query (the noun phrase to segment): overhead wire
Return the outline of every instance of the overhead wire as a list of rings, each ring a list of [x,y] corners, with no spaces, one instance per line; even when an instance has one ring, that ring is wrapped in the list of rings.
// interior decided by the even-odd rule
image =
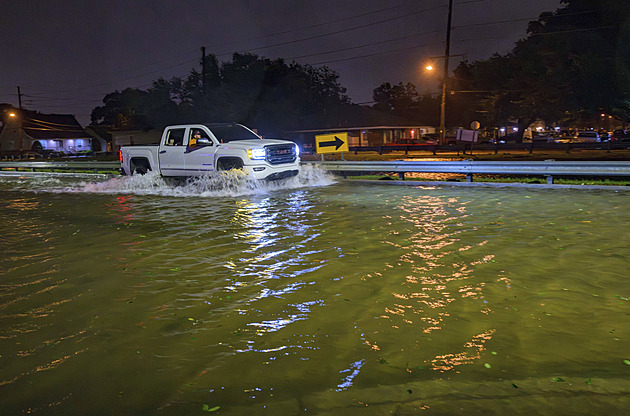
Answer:
[[[424,13],[441,8],[446,6],[437,6],[431,8],[425,9],[411,13],[382,20],[339,30],[322,34],[293,40],[254,48],[250,48],[242,51],[248,51],[264,49],[292,44],[325,37],[348,32],[363,28],[393,21]]]
[[[413,1],[368,12],[363,13],[345,18],[340,18],[321,23],[266,35],[249,39],[252,40],[264,39],[285,34],[294,32],[297,30],[304,30],[355,19],[404,7],[418,2]],[[282,42],[248,50],[258,50],[272,47],[301,42],[342,33],[354,30],[419,14],[427,11],[444,7],[444,5],[422,10],[413,13],[386,19],[370,23],[323,34],[307,37],[286,42]],[[91,89],[109,85],[113,83],[133,80],[187,64],[197,62],[197,58],[181,62],[133,76],[90,85],[67,89],[48,91],[50,93],[65,92],[63,93],[86,91]],[[60,97],[55,100],[62,101],[67,101],[100,102],[100,100],[82,100],[74,98],[64,97]],[[153,82],[149,82],[136,87],[152,85]],[[40,94],[39,99],[44,100],[46,98]],[[94,91],[95,94],[101,94],[105,92]],[[216,55],[218,56],[227,55],[228,53]],[[41,105],[39,107],[55,107]],[[54,100],[50,98],[48,101]],[[31,102],[38,100],[31,100]]]
[[[243,51],[255,51],[294,44],[336,35],[393,21],[446,7],[444,5],[440,5],[405,14],[351,27],[319,34],[242,50]],[[417,2],[406,2],[401,5],[393,6],[344,18],[340,18],[295,29],[282,31],[253,38],[226,43],[216,46],[225,46],[232,44],[264,39],[328,25],[351,20],[404,7]],[[136,75],[80,87],[67,89],[58,92],[76,92],[85,91],[95,88],[108,86],[112,83],[134,80],[152,75],[170,69],[197,62],[197,58],[180,62]],[[287,59],[302,59],[371,47],[433,33],[437,33],[439,31],[431,31],[407,36],[336,49],[294,56]],[[342,58],[325,60],[311,63],[311,65],[322,65],[395,53],[430,46],[424,43],[406,47]],[[92,103],[100,102],[103,100],[92,100],[66,96],[48,97],[43,93],[28,96],[30,102],[57,101],[68,101],[76,103],[76,106],[80,106],[79,102]],[[518,21],[535,20],[539,18],[520,18],[518,19],[507,19],[493,22],[462,24],[453,26],[452,29],[466,28],[518,22]],[[556,32],[551,32],[529,35],[530,36],[538,36],[598,29],[596,28],[587,28]],[[493,38],[469,38],[454,41],[469,42],[479,40],[501,39],[501,37]],[[469,0],[455,3],[457,4],[476,3],[485,0]],[[139,88],[152,85],[153,81],[139,85],[134,88]],[[562,17],[570,14],[554,14],[550,17]],[[228,52],[215,55],[216,56],[228,55]],[[92,94],[104,94],[100,91],[96,91]],[[48,91],[53,94],[58,91]],[[599,28],[608,28],[612,26],[607,26]]]

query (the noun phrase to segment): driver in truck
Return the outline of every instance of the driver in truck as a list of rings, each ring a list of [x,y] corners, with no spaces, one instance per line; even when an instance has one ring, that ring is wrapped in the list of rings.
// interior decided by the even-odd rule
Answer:
[[[189,141],[189,146],[196,146],[199,139],[201,139],[201,133],[199,130],[195,130],[192,135],[191,139]]]

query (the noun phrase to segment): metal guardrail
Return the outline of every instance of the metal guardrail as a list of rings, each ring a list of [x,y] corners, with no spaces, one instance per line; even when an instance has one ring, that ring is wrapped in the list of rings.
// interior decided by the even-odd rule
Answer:
[[[100,170],[115,171],[119,170],[121,165],[119,161],[70,161],[66,162],[38,161],[12,161],[10,162],[0,161],[0,169],[29,170],[29,171],[50,170],[91,171],[96,172]]]
[[[471,146],[468,142],[459,142],[449,145],[395,145],[387,144],[376,146],[363,146],[351,147],[348,149],[356,154],[359,152],[376,152],[380,154],[392,152],[403,152],[406,154],[411,151],[418,152],[430,152],[436,155],[439,153],[464,152],[470,152],[472,147],[475,151],[492,151],[496,154],[503,151],[527,151],[529,154],[535,151],[556,150],[554,151],[563,150],[567,153],[577,150],[600,150],[608,152],[615,150],[630,149],[630,141],[609,141],[607,142],[576,142],[562,143],[540,142],[514,143],[499,143],[495,144],[485,143],[475,143]]]
[[[547,178],[547,183],[552,184],[554,176],[575,177],[630,177],[630,161],[456,161],[319,161],[301,163],[316,164],[326,170],[346,174],[350,172],[371,173],[397,173],[402,180],[406,173],[442,173],[465,174],[467,182],[472,182],[474,174],[520,175],[543,176]],[[101,170],[112,171],[119,171],[121,162],[113,161],[107,161],[29,162],[21,162],[0,162],[0,169],[28,170],[32,171],[43,170],[97,171]]]
[[[547,183],[552,184],[554,176],[581,177],[597,176],[602,177],[630,177],[630,161],[510,161],[506,162],[502,161],[321,161],[316,163],[325,170],[339,172],[343,174],[350,172],[357,172],[368,173],[372,172],[389,173],[397,173],[402,180],[406,173],[444,173],[465,174],[467,182],[472,182],[474,174],[521,175],[543,176],[547,177]]]

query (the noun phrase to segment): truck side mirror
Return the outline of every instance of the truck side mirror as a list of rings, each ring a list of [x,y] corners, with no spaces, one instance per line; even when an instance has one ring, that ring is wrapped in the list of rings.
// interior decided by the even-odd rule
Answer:
[[[197,145],[213,145],[213,143],[210,139],[206,138],[200,138],[198,139],[197,140]]]

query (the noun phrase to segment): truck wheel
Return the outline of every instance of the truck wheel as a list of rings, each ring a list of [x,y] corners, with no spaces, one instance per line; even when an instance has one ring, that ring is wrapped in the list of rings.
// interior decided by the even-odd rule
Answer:
[[[235,158],[223,158],[218,160],[217,166],[217,170],[222,171],[230,170],[235,169],[241,169],[243,168],[243,164],[242,160]]]
[[[134,174],[145,175],[150,169],[150,168],[146,162],[142,161],[137,162],[137,164],[132,161],[130,162],[130,166],[131,174],[134,175]]]

